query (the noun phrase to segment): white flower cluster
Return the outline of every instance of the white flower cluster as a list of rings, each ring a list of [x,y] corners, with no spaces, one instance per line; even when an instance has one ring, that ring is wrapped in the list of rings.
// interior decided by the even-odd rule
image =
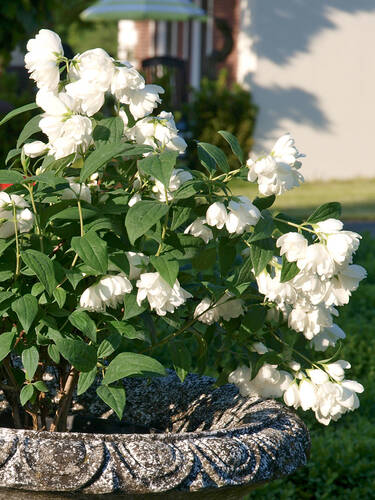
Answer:
[[[185,140],[179,136],[172,113],[163,111],[157,117],[146,117],[140,120],[131,128],[127,132],[127,136],[138,144],[143,144],[151,146],[157,151],[176,151],[180,153],[184,152],[187,146]]]
[[[251,158],[246,162],[249,169],[248,178],[250,182],[258,182],[260,193],[266,196],[273,195],[280,195],[286,191],[299,186],[304,180],[302,174],[298,171],[302,163],[298,160],[305,155],[298,152],[294,144],[294,140],[288,132],[278,139],[269,155],[262,156],[255,160]]]
[[[17,231],[21,233],[29,232],[34,223],[34,215],[29,209],[29,204],[25,201],[23,197],[15,194],[10,195],[3,191],[0,194],[0,238],[7,238],[15,234],[15,230],[17,225]],[[16,225],[14,219],[14,208],[15,210]]]
[[[194,313],[194,317],[198,319],[201,322],[210,325],[219,321],[221,317],[226,321],[244,314],[244,304],[243,300],[235,298],[230,292],[226,292],[216,303],[206,296],[197,306]]]
[[[125,275],[119,274],[121,275],[111,275],[105,276],[99,280],[99,282],[86,289],[81,296],[80,301],[80,306],[85,309],[98,312],[105,311],[107,307],[115,308],[123,301],[125,294],[130,293],[133,287]]]
[[[295,262],[300,271],[292,280],[280,283],[281,265],[277,258],[271,261],[272,271],[270,275],[265,269],[257,278],[259,291],[264,294],[269,301],[275,303],[288,319],[289,326],[293,329],[304,334],[316,350],[324,351],[329,345],[334,345],[336,340],[345,336],[341,329],[334,324],[331,316],[339,314],[334,306],[341,306],[348,303],[352,291],[356,290],[361,280],[366,277],[366,272],[363,267],[351,264],[353,254],[359,246],[360,235],[350,231],[344,231],[342,222],[335,219],[329,219],[313,225],[318,241],[309,245],[307,240],[302,234],[291,232],[279,237],[276,244],[280,249],[280,254],[285,256],[289,262]]]
[[[337,421],[342,415],[359,407],[359,401],[356,393],[361,393],[364,389],[362,385],[355,381],[344,379],[344,369],[350,368],[350,364],[344,360],[339,360],[333,363],[323,365],[324,369],[318,368],[310,369],[305,372],[297,371],[294,379],[288,371],[278,370],[276,365],[264,364],[252,380],[251,368],[244,366],[239,367],[229,375],[228,380],[236,385],[243,396],[251,395],[257,397],[267,398],[272,397],[283,397],[284,401],[288,406],[292,406],[296,409],[300,407],[304,410],[311,409],[320,423],[328,425],[331,420]]]
[[[91,117],[100,110],[104,103],[106,93],[111,93],[120,104],[126,105],[134,120],[139,120],[131,129],[127,128],[128,116],[124,108],[118,111],[125,124],[124,137],[142,144],[149,144],[159,150],[172,150],[181,153],[186,149],[186,142],[179,136],[172,114],[164,112],[153,118],[146,118],[161,101],[159,95],[165,91],[158,85],[146,85],[144,79],[137,70],[128,63],[122,64],[115,61],[102,49],[96,48],[77,55],[70,61],[64,57],[61,41],[58,35],[50,30],[42,29],[35,38],[28,41],[25,65],[40,90],[37,95],[36,102],[45,112],[39,124],[40,129],[48,138],[48,143],[37,141],[25,144],[24,151],[27,156],[34,157],[40,156],[47,151],[57,159],[67,156],[73,153],[84,154],[92,144],[93,123]],[[66,64],[67,72],[67,82],[60,81],[60,64]]]
[[[209,206],[206,213],[206,223],[210,226],[214,226],[221,230],[225,226],[229,233],[242,234],[257,223],[261,216],[259,209],[245,196],[238,196],[235,200],[231,200],[228,205],[228,211],[223,202],[216,202]]]
[[[151,310],[155,310],[158,315],[165,316],[167,312],[173,313],[175,309],[184,303],[187,299],[192,297],[192,295],[181,287],[177,279],[172,287],[162,278],[158,272],[153,273],[145,273],[141,274],[139,279],[136,284],[138,288],[137,302],[140,306],[144,299],[148,300]]]

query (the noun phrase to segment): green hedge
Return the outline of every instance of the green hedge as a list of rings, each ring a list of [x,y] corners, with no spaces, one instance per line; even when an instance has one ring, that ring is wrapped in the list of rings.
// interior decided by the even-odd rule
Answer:
[[[345,415],[337,422],[332,422],[327,428],[315,422],[313,416],[303,412],[299,413],[310,429],[312,441],[311,455],[308,465],[287,479],[277,481],[256,490],[245,498],[249,500],[261,499],[265,500],[334,499],[375,499],[375,258],[375,239],[366,234],[354,262],[364,266],[368,272],[368,277],[354,294],[348,306],[342,308],[337,323],[343,328],[347,335],[340,357],[349,360],[353,367],[346,376],[362,383],[366,390],[360,397],[361,406],[355,412]]]

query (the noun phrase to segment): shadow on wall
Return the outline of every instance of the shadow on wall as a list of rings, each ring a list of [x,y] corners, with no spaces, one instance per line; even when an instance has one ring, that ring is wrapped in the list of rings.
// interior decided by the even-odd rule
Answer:
[[[252,30],[255,41],[254,49],[258,56],[266,58],[280,65],[286,63],[300,52],[307,52],[311,41],[321,30],[335,29],[336,25],[330,17],[333,8],[348,13],[370,12],[375,10],[375,0],[273,0],[265,2],[261,0],[250,0],[252,24]]]
[[[249,33],[253,41],[252,49],[258,59],[265,59],[277,65],[286,65],[300,53],[309,52],[311,42],[321,31],[338,29],[331,13],[336,10],[351,14],[375,11],[375,0],[267,0],[245,0],[246,8],[250,11],[250,16],[245,15],[242,22],[245,31]],[[244,79],[244,83],[252,90],[255,100],[261,107],[257,129],[260,133],[259,141],[262,148],[262,142],[274,137],[276,130],[280,128],[280,122],[285,119],[330,131],[330,121],[321,107],[317,96],[301,87],[295,86],[287,87],[276,84],[269,86],[261,86],[256,83],[256,74],[249,72]]]

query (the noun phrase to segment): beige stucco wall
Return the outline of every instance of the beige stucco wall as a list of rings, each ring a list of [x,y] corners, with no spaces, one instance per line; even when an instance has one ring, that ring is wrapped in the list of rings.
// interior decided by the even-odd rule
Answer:
[[[300,150],[307,155],[302,172],[308,180],[362,177],[375,177],[375,0],[241,0],[241,32],[239,46],[238,80],[251,89],[260,110],[256,134],[256,148],[261,151],[268,148],[278,136],[287,131],[292,133]]]

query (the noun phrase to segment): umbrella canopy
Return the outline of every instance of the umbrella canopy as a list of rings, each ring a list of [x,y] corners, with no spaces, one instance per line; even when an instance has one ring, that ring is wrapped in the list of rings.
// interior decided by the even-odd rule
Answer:
[[[125,19],[138,20],[146,20],[148,19],[170,21],[184,21],[190,19],[198,19],[202,21],[206,20],[205,11],[196,6],[189,0],[102,0],[85,10],[79,15],[83,21],[109,21]]]

